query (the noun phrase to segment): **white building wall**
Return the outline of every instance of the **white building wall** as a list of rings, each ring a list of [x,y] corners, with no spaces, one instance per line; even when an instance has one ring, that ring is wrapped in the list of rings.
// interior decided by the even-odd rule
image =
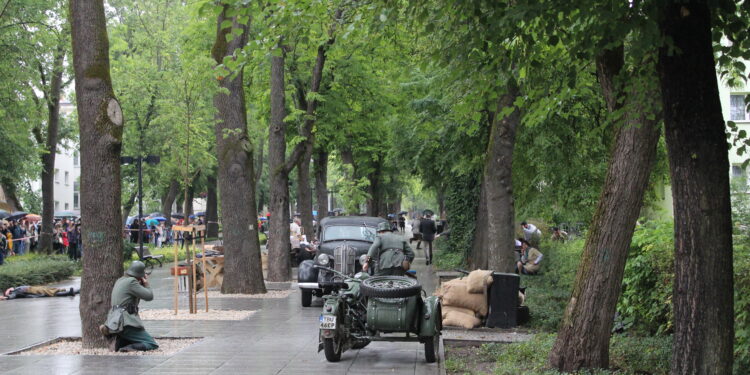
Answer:
[[[58,145],[55,160],[54,193],[55,211],[73,211],[78,214],[80,213],[80,197],[78,192],[78,188],[80,179],[80,170],[79,147],[77,142],[69,142]],[[75,109],[75,105],[64,99],[61,102],[61,117],[68,117]],[[32,182],[32,189],[41,195],[41,180],[36,180]]]

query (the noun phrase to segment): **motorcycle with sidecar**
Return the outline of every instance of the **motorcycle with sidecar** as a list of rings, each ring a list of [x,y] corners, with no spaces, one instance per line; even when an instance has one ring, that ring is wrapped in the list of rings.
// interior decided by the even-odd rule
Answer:
[[[331,294],[324,296],[324,307],[319,319],[319,353],[322,349],[328,362],[337,362],[346,350],[363,348],[373,341],[410,341],[424,343],[426,362],[431,363],[437,360],[442,327],[441,306],[437,296],[427,296],[415,278],[400,276],[371,276],[361,271],[352,277],[321,265],[315,267],[334,273],[339,277],[337,281],[321,282],[321,287],[332,290]]]

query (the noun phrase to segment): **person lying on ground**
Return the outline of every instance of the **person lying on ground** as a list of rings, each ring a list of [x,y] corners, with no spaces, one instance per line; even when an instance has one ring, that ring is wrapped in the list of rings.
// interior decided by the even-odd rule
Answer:
[[[31,298],[50,297],[73,296],[81,292],[76,288],[57,288],[42,286],[19,286],[9,288],[4,292],[3,296],[0,296],[0,300],[7,300],[19,298]]]
[[[520,274],[533,275],[537,273],[541,267],[540,265],[543,255],[540,251],[533,247],[532,247],[530,243],[524,239],[520,238],[517,240],[521,242],[521,259],[517,263],[517,272]]]

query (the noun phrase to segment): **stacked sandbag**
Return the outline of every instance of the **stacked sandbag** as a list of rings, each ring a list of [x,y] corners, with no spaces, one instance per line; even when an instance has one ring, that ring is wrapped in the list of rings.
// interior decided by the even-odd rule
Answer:
[[[441,297],[443,310],[442,317],[444,326],[454,326],[469,329],[477,327],[481,324],[481,318],[486,316],[488,312],[487,291],[487,287],[492,283],[492,271],[486,271],[478,270],[470,273],[468,277],[464,278],[451,280],[443,284],[435,294]]]

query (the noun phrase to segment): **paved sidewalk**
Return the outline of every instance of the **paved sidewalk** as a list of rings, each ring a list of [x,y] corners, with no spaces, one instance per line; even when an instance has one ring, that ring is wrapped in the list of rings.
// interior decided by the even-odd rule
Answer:
[[[0,356],[0,372],[7,374],[232,374],[240,373],[264,374],[435,374],[439,372],[438,364],[425,364],[423,345],[418,343],[375,342],[361,350],[351,350],[344,353],[339,363],[328,363],[322,353],[317,353],[318,335],[318,318],[323,300],[313,299],[313,307],[301,308],[299,290],[292,284],[294,292],[285,299],[217,298],[209,300],[212,309],[259,310],[247,320],[235,321],[146,321],[147,330],[155,337],[180,336],[206,337],[203,340],[172,356]],[[0,302],[0,316],[4,318],[0,330],[0,353],[5,353],[58,337],[80,337],[79,300],[78,296],[17,300]],[[172,280],[165,265],[164,269],[155,269],[151,279],[156,295],[155,301],[141,303],[141,309],[172,308]],[[420,250],[414,266],[425,289],[431,294],[437,281],[431,271],[426,270],[423,254]],[[70,286],[78,284],[78,279],[59,285]],[[180,308],[184,308],[188,305],[184,301]]]

